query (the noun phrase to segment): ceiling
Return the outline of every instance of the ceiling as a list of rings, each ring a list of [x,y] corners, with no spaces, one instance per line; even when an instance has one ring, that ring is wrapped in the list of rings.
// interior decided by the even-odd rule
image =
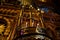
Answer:
[[[59,14],[60,14],[60,0],[45,0],[45,3],[44,0],[25,0],[31,3],[35,8],[38,7],[47,7],[51,9],[55,12]],[[16,1],[19,5],[18,0],[14,0],[13,1],[11,0],[7,0],[9,1],[8,4],[9,2],[16,3]],[[7,2],[7,1],[6,0],[6,2]]]
[[[35,4],[34,5],[39,7],[44,6],[50,8],[52,8],[53,11],[59,14],[60,14],[60,0],[45,0],[45,3],[44,0],[43,1],[39,0],[33,0],[32,4],[34,1]]]

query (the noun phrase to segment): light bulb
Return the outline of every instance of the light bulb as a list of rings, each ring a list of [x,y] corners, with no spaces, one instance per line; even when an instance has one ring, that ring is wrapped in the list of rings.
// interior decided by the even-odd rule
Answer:
[[[37,10],[40,11],[39,7]]]

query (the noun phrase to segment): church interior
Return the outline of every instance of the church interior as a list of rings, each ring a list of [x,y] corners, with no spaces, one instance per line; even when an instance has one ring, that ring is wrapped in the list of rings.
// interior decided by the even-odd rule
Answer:
[[[0,40],[60,40],[60,17],[59,19],[60,15],[60,0],[0,0]]]

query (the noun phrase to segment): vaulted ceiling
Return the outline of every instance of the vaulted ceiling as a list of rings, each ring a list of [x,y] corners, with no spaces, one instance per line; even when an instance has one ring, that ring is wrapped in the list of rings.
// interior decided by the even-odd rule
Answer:
[[[44,6],[49,8],[53,8],[53,11],[59,14],[60,14],[60,0],[25,0],[31,3],[34,7],[44,7]],[[15,3],[19,0],[5,0],[10,2],[7,3],[11,2],[15,2]],[[21,1],[22,0],[20,0],[20,1]]]
[[[33,0],[33,2],[34,2],[36,6],[45,6],[51,8],[53,8],[53,11],[59,14],[60,14],[60,0],[45,0],[45,3],[44,0]]]

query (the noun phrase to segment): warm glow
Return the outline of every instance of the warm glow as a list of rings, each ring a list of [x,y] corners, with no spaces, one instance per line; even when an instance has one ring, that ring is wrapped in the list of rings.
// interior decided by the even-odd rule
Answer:
[[[32,7],[32,5],[29,6]]]
[[[42,11],[41,9],[41,13],[44,13],[43,9]]]
[[[45,0],[41,0],[39,1],[46,2],[46,0]]]
[[[4,26],[5,28],[4,24],[2,25],[0,25],[0,33],[1,35],[4,30]]]
[[[40,11],[39,7],[37,10]]]

